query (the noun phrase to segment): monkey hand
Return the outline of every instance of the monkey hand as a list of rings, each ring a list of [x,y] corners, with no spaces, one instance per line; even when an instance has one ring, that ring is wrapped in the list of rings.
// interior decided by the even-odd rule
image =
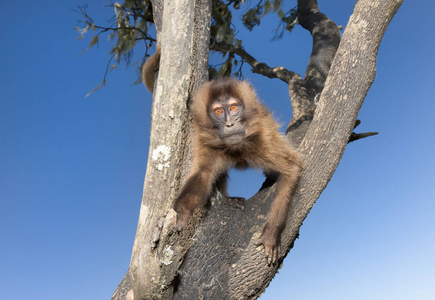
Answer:
[[[277,263],[278,258],[281,248],[281,243],[280,238],[281,234],[277,228],[266,224],[261,235],[256,244],[257,245],[263,245],[267,261],[269,265]]]
[[[183,209],[183,210],[175,211],[177,212],[176,225],[177,230],[180,231],[186,227],[190,219],[193,214],[192,212]]]
[[[228,204],[232,207],[239,209],[243,211],[245,210],[245,198],[241,197],[227,197]]]

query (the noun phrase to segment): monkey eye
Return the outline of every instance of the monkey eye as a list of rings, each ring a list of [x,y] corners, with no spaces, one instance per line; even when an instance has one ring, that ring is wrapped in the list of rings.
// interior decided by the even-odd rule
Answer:
[[[214,113],[219,116],[220,115],[223,113],[223,109],[222,108],[218,108],[214,110]]]
[[[230,111],[236,111],[238,107],[236,106],[238,105],[231,105],[229,108]]]

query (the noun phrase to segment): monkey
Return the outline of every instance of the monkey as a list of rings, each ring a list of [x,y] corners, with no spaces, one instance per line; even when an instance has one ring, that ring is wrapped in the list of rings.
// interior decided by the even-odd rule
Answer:
[[[244,198],[229,197],[226,188],[227,173],[230,167],[244,169],[248,167],[262,169],[265,174],[274,174],[277,178],[274,199],[257,245],[263,245],[268,264],[276,264],[280,252],[281,234],[285,226],[290,204],[290,200],[296,189],[302,169],[301,159],[296,150],[292,149],[283,136],[279,131],[279,127],[266,107],[260,103],[253,88],[247,81],[241,81],[234,78],[223,78],[207,82],[194,94],[189,106],[193,116],[193,159],[190,172],[187,177],[173,206],[177,214],[176,225],[180,230],[187,225],[196,208],[204,207],[215,186],[228,200],[244,201]]]
[[[156,51],[153,55],[149,57],[143,65],[141,75],[142,73],[142,80],[144,84],[151,93],[153,93],[155,81],[155,77],[156,73],[159,69],[160,58],[161,54],[161,47],[157,45]]]

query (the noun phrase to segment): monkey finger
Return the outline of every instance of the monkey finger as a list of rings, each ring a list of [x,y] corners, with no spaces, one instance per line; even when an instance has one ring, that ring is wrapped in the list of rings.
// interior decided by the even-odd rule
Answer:
[[[267,245],[263,242],[260,243],[264,246],[264,252],[266,260],[269,266],[272,262],[273,258],[273,248]]]
[[[277,261],[279,256],[280,250],[280,246],[274,246],[268,245],[268,246],[263,243],[260,243],[264,245],[264,250],[268,265],[275,264]]]
[[[260,238],[255,241],[254,245],[257,246],[257,247],[262,245],[263,247],[263,249],[267,263],[270,265],[270,256],[271,258],[270,252],[270,248],[266,246],[265,242],[263,240],[261,236]]]
[[[279,253],[279,247],[275,247],[273,251],[272,265],[273,263],[274,265],[277,261]]]
[[[269,247],[268,247],[266,251],[267,261],[268,265],[269,265],[273,264],[274,260],[274,256],[273,249]]]
[[[175,228],[178,232],[182,231],[184,227],[177,224],[176,223]]]
[[[275,260],[275,250],[273,248],[269,248],[268,250],[267,257],[267,261],[269,266],[274,264]]]

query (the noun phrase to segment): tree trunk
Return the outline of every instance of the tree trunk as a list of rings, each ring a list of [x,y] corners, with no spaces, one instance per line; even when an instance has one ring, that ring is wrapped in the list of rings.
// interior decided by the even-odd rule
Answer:
[[[161,39],[162,51],[158,78],[153,99],[150,144],[143,196],[135,241],[129,270],[112,297],[112,299],[171,299],[173,292],[174,282],[178,268],[182,261],[184,252],[179,250],[180,245],[174,244],[167,232],[163,234],[167,237],[166,241],[158,243],[160,232],[164,223],[173,221],[174,212],[168,214],[177,193],[183,173],[188,167],[189,146],[191,127],[190,117],[186,109],[190,92],[207,80],[209,32],[211,0],[198,0],[156,1],[153,4],[156,25],[162,24],[161,29],[157,25],[158,35]],[[163,15],[160,21],[161,12]]]
[[[208,32],[210,20],[210,1],[164,0],[162,40],[162,57],[159,76],[155,90],[152,115],[151,143],[139,222],[129,270],[111,299],[255,299],[264,291],[280,266],[268,266],[262,248],[255,246],[268,212],[274,187],[267,184],[251,199],[247,201],[245,212],[230,208],[223,199],[215,194],[211,199],[211,204],[205,216],[191,228],[180,233],[173,230],[174,212],[171,207],[189,164],[189,144],[190,120],[186,109],[189,93],[205,80],[208,54]],[[281,262],[293,245],[303,221],[330,179],[340,160],[353,129],[361,105],[375,77],[377,51],[386,28],[402,2],[398,0],[359,0],[344,33],[328,75],[314,115],[298,148],[304,157],[304,169],[298,191],[293,198],[286,228],[282,235],[282,245]],[[293,92],[298,93],[297,87],[293,86]]]

